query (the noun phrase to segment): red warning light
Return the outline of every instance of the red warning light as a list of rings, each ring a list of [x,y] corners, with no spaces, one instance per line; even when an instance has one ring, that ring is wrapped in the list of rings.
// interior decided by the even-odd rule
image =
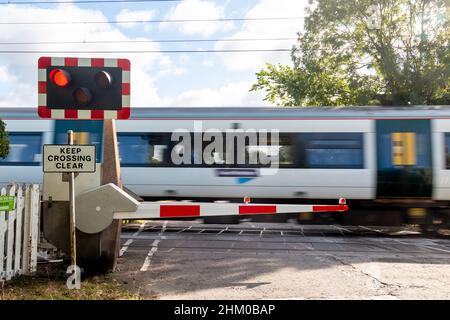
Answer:
[[[66,71],[62,69],[55,69],[50,72],[50,80],[56,85],[60,87],[64,87],[68,85],[70,83],[71,79],[71,78],[70,74]]]

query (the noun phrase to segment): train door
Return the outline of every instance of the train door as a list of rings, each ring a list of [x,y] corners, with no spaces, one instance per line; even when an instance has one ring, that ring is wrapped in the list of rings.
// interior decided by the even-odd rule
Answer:
[[[376,125],[377,147],[377,198],[431,198],[432,192],[432,157],[430,120],[377,120]]]

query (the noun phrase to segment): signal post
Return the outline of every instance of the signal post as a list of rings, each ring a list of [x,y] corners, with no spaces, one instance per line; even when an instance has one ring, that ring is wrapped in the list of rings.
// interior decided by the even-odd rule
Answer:
[[[42,57],[38,60],[38,113],[41,118],[60,120],[82,120],[103,121],[103,132],[101,137],[103,148],[97,151],[102,163],[96,163],[94,155],[94,168],[99,169],[92,172],[80,172],[75,179],[76,185],[72,194],[74,198],[88,190],[110,183],[122,188],[117,141],[114,119],[128,119],[130,115],[130,60],[122,59]],[[70,245],[75,240],[70,238],[70,208],[74,208],[76,201],[69,201],[69,190],[65,191],[70,183],[66,175],[62,175],[55,172],[44,172],[44,178],[43,221],[45,237],[58,248],[67,253],[73,251]],[[76,254],[79,266],[89,266],[89,270],[102,272],[114,270],[119,250],[121,220],[115,220],[107,228],[99,232],[89,233],[76,230],[77,249],[72,255]],[[94,222],[98,213],[94,210],[91,215]],[[101,210],[101,205],[94,208]]]

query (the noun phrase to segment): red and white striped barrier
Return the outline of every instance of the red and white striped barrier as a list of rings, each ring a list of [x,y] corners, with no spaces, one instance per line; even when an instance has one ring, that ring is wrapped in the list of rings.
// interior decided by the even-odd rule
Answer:
[[[184,201],[179,202],[175,201],[167,202],[139,202],[119,187],[111,183],[109,183],[76,195],[76,227],[81,231],[85,233],[92,234],[100,232],[104,230],[116,219],[134,220],[139,219],[165,219],[191,217],[190,218],[202,217],[239,215],[282,214],[309,212],[313,213],[326,212],[344,212],[348,210],[345,199],[342,197],[336,205],[316,205],[276,204],[250,204],[250,198],[246,196],[243,203],[232,203],[221,201],[201,203],[197,203]]]
[[[326,212],[344,212],[348,211],[348,207],[344,198],[341,198],[338,205],[317,205],[273,204],[251,204],[225,203],[221,202],[209,203],[175,202],[144,202],[139,204],[137,211],[133,212],[114,212],[114,219],[144,219],[167,218],[197,217],[214,216],[243,215],[277,214],[286,213],[292,213],[309,212],[313,213]]]

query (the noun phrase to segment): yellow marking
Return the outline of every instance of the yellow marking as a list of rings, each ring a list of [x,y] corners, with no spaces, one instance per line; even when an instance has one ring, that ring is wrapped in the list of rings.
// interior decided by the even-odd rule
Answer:
[[[392,144],[392,161],[394,165],[402,165],[403,163],[403,158],[404,150],[402,133],[396,132],[395,132],[391,134]]]
[[[415,165],[416,163],[416,134],[411,132],[406,132],[408,133],[404,133],[405,149],[404,165]]]
[[[302,220],[311,220],[312,218],[312,213],[310,212],[303,212],[299,214],[299,219]]]
[[[414,165],[417,163],[416,154],[416,134],[413,132],[395,132],[391,134],[392,144],[392,164],[400,166],[410,165]]]
[[[89,143],[89,133],[87,132],[74,132],[74,144],[77,144],[84,145]]]
[[[425,216],[426,214],[426,209],[424,208],[409,208],[408,211],[408,215],[412,217],[420,218]]]

